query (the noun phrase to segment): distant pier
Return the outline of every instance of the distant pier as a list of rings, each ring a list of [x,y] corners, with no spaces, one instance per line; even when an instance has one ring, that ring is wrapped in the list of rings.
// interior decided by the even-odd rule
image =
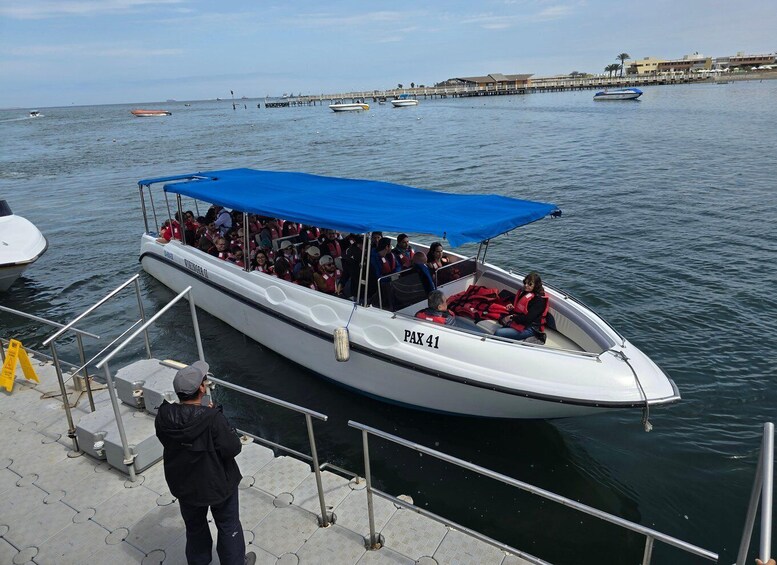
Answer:
[[[501,85],[485,86],[460,85],[450,86],[404,88],[383,90],[357,91],[291,97],[283,100],[265,99],[264,108],[272,108],[327,105],[339,100],[350,102],[360,100],[375,103],[384,102],[398,97],[403,94],[412,96],[419,99],[458,98],[485,96],[505,96],[599,89],[710,82],[710,77],[672,73],[660,75],[621,77],[590,77],[586,78],[562,77],[539,78],[530,80],[525,86],[515,86],[505,87]]]

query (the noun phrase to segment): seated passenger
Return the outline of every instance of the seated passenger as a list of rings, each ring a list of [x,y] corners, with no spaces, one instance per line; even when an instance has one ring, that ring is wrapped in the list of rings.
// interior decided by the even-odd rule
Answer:
[[[306,225],[302,225],[299,234],[300,238],[302,242],[314,242],[318,239],[320,235],[320,231],[317,227],[313,226]]]
[[[316,272],[313,276],[317,289],[322,292],[332,295],[341,295],[342,291],[342,287],[340,283],[341,273],[336,268],[333,258],[329,255],[324,255],[319,259],[320,272]]]
[[[439,290],[433,290],[428,297],[428,307],[416,313],[415,317],[440,324],[451,325],[455,324],[455,315],[448,311],[447,300],[443,292]]]
[[[437,288],[430,270],[427,264],[427,257],[425,253],[421,252],[417,252],[413,254],[412,263],[412,270],[418,273],[422,284],[427,295]]]
[[[403,270],[411,267],[414,252],[412,248],[409,244],[409,237],[405,234],[399,234],[397,237],[397,245],[392,251],[400,262]]]
[[[238,266],[244,269],[245,265],[243,251],[242,247],[238,246],[233,246],[231,249],[232,258],[229,260]]]
[[[295,246],[287,239],[280,244],[277,256],[280,257],[284,257],[289,263],[292,267],[298,262],[298,258]]]
[[[296,284],[310,288],[316,291],[317,287],[314,281],[314,270],[310,266],[306,267],[303,267],[298,273],[295,280]]]
[[[333,258],[342,257],[342,251],[339,239],[336,231],[331,229],[326,229],[323,234],[319,239],[319,246],[322,252],[329,255]]]
[[[301,269],[305,268],[309,268],[314,272],[318,270],[318,263],[320,255],[320,249],[314,245],[308,245],[304,250],[300,257],[298,262],[293,267],[293,273],[296,278]]]
[[[517,340],[524,340],[533,337],[544,343],[546,339],[545,331],[549,306],[549,299],[545,293],[540,276],[535,272],[530,272],[523,280],[524,288],[517,294],[513,305],[508,307],[513,313],[504,317],[500,321],[505,327],[497,329],[494,335]]]
[[[401,270],[401,266],[399,262],[391,251],[391,239],[383,237],[379,240],[377,246],[371,252],[370,262],[372,269],[372,273],[376,279],[393,273]]]
[[[375,231],[371,233],[371,248],[373,249],[377,248],[378,243],[381,238],[383,238],[383,233],[380,231]]]
[[[260,245],[266,249],[272,249],[272,241],[281,237],[281,232],[276,219],[272,218],[267,220],[265,227],[260,231]]]
[[[282,221],[282,236],[284,237],[298,235],[300,231],[300,224],[287,220]]]
[[[429,246],[428,261],[428,265],[433,274],[438,269],[450,263],[449,260],[444,254],[444,250],[442,244],[439,242],[434,242]]]
[[[255,255],[254,260],[254,270],[268,274],[272,274],[273,268],[266,253],[262,250],[258,250]]]
[[[226,239],[222,237],[218,237],[215,241],[215,249],[213,254],[217,257],[223,260],[231,260],[233,257],[229,250],[228,245]]]
[[[273,269],[273,274],[277,277],[284,280],[291,282],[293,280],[291,268],[288,262],[285,258],[281,257],[274,262]]]

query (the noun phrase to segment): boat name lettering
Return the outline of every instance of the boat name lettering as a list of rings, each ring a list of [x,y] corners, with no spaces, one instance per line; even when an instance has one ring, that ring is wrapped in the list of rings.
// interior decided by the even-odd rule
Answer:
[[[192,271],[202,276],[207,279],[208,277],[207,269],[204,268],[188,260],[184,259],[184,263],[187,268]]]
[[[425,333],[408,330],[405,330],[404,335],[404,342],[420,345],[425,345],[430,348],[439,349],[439,336],[431,335],[426,335]]]

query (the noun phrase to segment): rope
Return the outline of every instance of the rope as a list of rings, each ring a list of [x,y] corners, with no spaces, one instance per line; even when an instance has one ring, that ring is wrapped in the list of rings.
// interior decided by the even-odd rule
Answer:
[[[357,303],[355,301],[347,323],[345,327],[346,331],[347,330],[353,315],[357,307]]]
[[[647,397],[643,387],[636,373],[636,372],[628,361],[628,359],[622,351],[613,351],[612,353],[623,360],[631,370],[637,384],[641,396],[646,405],[643,409],[642,424],[645,432],[650,432],[653,428],[652,424],[649,421],[649,405]]]

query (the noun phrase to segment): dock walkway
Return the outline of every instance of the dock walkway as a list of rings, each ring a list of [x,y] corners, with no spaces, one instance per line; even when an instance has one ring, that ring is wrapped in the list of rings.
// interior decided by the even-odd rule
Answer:
[[[144,470],[134,483],[107,463],[73,451],[53,364],[32,359],[40,384],[25,380],[18,370],[13,393],[0,391],[0,563],[18,565],[119,564],[184,564],[185,530],[176,499],[168,491],[161,461]],[[237,459],[244,477],[240,485],[241,518],[248,550],[257,553],[257,564],[420,564],[526,565],[527,561],[409,509],[399,507],[383,498],[374,497],[376,529],[386,542],[380,550],[367,550],[365,541],[369,536],[365,480],[350,480],[330,472],[322,472],[326,500],[337,520],[327,528],[319,527],[317,516],[319,508],[315,478],[308,463],[286,456],[275,457],[272,450],[248,441]],[[85,397],[79,399],[71,413],[76,422],[91,411]],[[107,389],[94,392],[95,408],[110,407]],[[211,524],[214,541],[213,563],[219,563],[215,551],[216,528]],[[70,403],[74,403],[79,393],[70,388]]]

